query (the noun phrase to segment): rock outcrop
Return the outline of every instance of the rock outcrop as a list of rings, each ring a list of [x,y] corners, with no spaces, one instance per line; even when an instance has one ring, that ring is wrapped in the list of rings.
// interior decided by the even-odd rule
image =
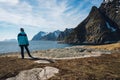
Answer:
[[[100,10],[103,14],[104,15],[109,18],[117,24],[120,30],[120,0],[107,0],[107,2],[103,2],[100,7],[99,10],[100,8]]]
[[[113,10],[112,9],[114,8],[110,7],[111,8],[105,7],[105,5],[106,4],[106,5],[111,4],[112,7],[114,5],[112,4],[117,5],[117,1],[116,3],[117,0],[115,0],[111,1],[110,2],[108,1],[107,3],[102,3],[100,8],[98,8],[94,6],[92,7],[91,11],[86,19],[79,24],[76,28],[75,27],[73,31],[65,40],[66,43],[75,44],[81,44],[85,43],[89,44],[87,43],[92,44],[100,44],[116,41],[120,40],[120,35],[119,37],[120,31],[119,27],[120,27],[118,20],[119,18],[120,20],[120,15],[119,15],[120,13],[116,14],[118,15],[112,13],[115,13],[111,11]],[[108,10],[111,9],[109,12],[105,13],[106,10]],[[113,18],[113,15],[115,16],[119,16],[115,18]],[[105,8],[105,12],[104,10]]]
[[[9,78],[5,80],[46,80],[50,78],[55,75],[55,74],[59,72],[60,71],[56,68],[52,67],[46,67],[44,68],[35,68],[30,70],[26,70],[21,72],[15,77]]]

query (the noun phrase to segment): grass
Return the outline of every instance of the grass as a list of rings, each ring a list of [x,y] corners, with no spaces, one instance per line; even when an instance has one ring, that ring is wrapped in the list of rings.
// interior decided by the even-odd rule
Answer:
[[[100,49],[111,50],[120,50],[120,42],[111,44],[100,45],[88,46],[85,47],[87,48]]]
[[[9,77],[11,77],[17,75],[20,71],[29,69],[34,68],[39,68],[47,66],[52,66],[57,68],[61,70],[60,71],[59,74],[55,74],[57,75],[53,77],[48,80],[120,80],[120,54],[118,53],[112,53],[114,54],[109,54],[103,55],[99,57],[80,58],[80,59],[63,60],[58,60],[54,63],[48,64],[39,64],[32,62],[35,60],[21,59],[20,59],[16,57],[0,57],[0,62],[1,60],[0,67],[0,80],[4,80]]]
[[[113,54],[111,55],[103,55],[100,57],[83,58],[81,59],[68,60],[57,62],[59,63],[55,66],[57,67],[61,70],[60,73],[61,74],[59,74],[55,77],[54,77],[49,80],[120,80],[120,54]]]
[[[28,69],[31,67],[29,66],[33,64],[33,62],[29,60],[25,60],[19,59],[16,57],[0,57],[0,80],[4,80],[5,78],[14,76],[20,72],[18,71],[26,70],[24,69]]]
[[[35,68],[41,68],[46,66],[50,66],[58,68],[60,70],[58,74],[55,76],[49,79],[50,80],[120,80],[120,51],[115,52],[111,54],[104,54],[98,57],[81,58],[77,59],[63,60],[56,60],[55,63],[45,64],[40,64],[34,63],[34,60],[26,59],[22,59],[15,57],[4,57],[0,56],[0,80],[5,80],[7,78],[15,76],[21,71],[30,69]],[[112,44],[97,46],[87,46],[87,48],[99,49],[112,50],[120,50],[120,43],[114,43],[116,44]]]

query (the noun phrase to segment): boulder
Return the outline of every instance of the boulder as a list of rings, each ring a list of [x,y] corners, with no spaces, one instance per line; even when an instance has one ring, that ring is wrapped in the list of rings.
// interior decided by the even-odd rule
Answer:
[[[29,70],[21,71],[17,76],[6,79],[7,80],[46,80],[52,77],[52,76],[56,76],[54,75],[59,72],[59,69],[52,67],[46,66],[48,67],[42,68],[34,68]]]

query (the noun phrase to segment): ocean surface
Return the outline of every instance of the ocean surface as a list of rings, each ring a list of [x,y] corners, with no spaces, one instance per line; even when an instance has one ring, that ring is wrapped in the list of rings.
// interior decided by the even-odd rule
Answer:
[[[30,41],[29,49],[30,51],[43,50],[52,49],[59,48],[63,48],[72,46],[73,45],[63,44],[59,44],[55,41]],[[20,52],[20,49],[18,45],[17,41],[1,41],[0,44],[0,54],[4,54],[2,53],[6,54],[4,53],[16,52]]]

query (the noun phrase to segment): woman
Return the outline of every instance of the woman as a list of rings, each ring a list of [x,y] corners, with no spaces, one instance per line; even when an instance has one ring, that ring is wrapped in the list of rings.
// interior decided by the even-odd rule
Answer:
[[[29,48],[28,50],[29,43],[26,33],[25,33],[23,28],[20,28],[20,32],[17,37],[19,46],[20,46],[21,50],[21,56],[23,60],[24,58],[24,48],[25,48],[29,56],[29,57],[33,58],[30,53]]]

